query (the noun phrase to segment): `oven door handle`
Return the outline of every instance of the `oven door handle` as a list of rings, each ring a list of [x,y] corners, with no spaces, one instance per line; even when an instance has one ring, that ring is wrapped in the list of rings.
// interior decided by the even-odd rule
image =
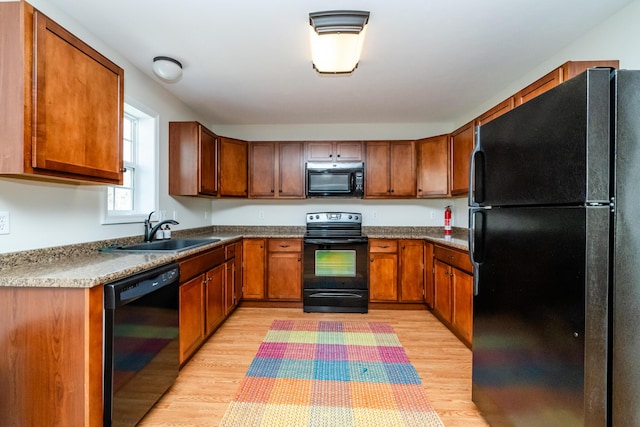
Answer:
[[[317,292],[319,293],[314,293],[309,295],[310,298],[332,298],[336,297],[347,298],[361,299],[363,295],[360,295],[352,293],[330,292]]]
[[[320,238],[322,239],[305,238],[304,241],[305,244],[314,244],[318,245],[329,244],[339,244],[362,243],[367,243],[369,239],[365,237],[363,238]]]

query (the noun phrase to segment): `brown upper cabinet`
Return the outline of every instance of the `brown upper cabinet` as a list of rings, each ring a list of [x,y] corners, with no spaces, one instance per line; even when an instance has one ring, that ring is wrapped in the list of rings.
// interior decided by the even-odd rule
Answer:
[[[365,143],[366,151],[365,174],[365,198],[405,198],[416,197],[415,141],[368,141]]]
[[[246,141],[220,136],[219,141],[218,166],[218,182],[219,186],[218,197],[247,197],[248,193],[248,145]]]
[[[572,78],[589,68],[598,67],[604,67],[619,68],[619,61],[615,60],[604,60],[602,61],[569,61],[560,66],[521,90],[514,95],[515,106],[518,106],[549,90],[563,82]]]
[[[451,157],[450,174],[450,181],[451,187],[450,192],[452,196],[462,196],[468,193],[470,157],[474,144],[474,136],[475,132],[474,121],[471,121],[458,129],[451,133],[450,142]]]
[[[304,143],[300,142],[250,142],[249,147],[249,198],[305,198],[304,183]]]
[[[350,162],[363,161],[363,145],[361,141],[311,141],[306,143],[307,149],[306,161],[315,162],[325,161],[330,162]]]
[[[449,134],[446,134],[423,139],[416,141],[417,159],[417,198],[423,198],[446,197],[449,193]]]
[[[218,137],[212,132],[198,122],[192,121],[188,122],[169,122],[169,195],[204,196],[215,197],[218,190],[217,159],[217,151]]]
[[[0,2],[0,62],[2,66],[0,114],[0,133],[2,137],[0,148],[0,174],[18,177],[37,177],[47,180],[72,180],[76,182],[121,184],[123,175],[122,138],[124,71],[118,66],[26,2]]]
[[[490,109],[475,119],[475,126],[480,126],[489,122],[500,116],[513,109],[515,105],[515,97],[511,96],[505,100]]]

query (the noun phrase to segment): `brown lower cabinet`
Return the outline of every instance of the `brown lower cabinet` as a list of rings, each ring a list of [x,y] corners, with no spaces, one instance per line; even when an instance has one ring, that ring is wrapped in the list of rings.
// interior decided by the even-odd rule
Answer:
[[[370,302],[377,302],[423,303],[424,299],[424,241],[417,239],[385,239],[371,238],[369,242],[369,282]]]
[[[471,347],[472,343],[473,317],[473,282],[472,267],[467,253],[453,249],[435,245],[434,250],[433,269],[434,291],[433,308],[434,314],[468,346]]]
[[[243,241],[243,300],[256,301],[290,301],[297,302],[302,300],[302,239],[296,238],[281,239],[277,238],[263,239],[248,238]]]
[[[0,323],[2,327],[2,350],[0,354],[0,372],[2,376],[0,391],[0,426],[78,426],[97,427],[103,425],[102,407],[103,329],[103,285],[88,288],[0,287]]]
[[[241,242],[228,244],[185,259],[180,261],[181,281],[179,294],[180,328],[180,361],[181,365],[190,358],[204,342],[224,321],[237,305],[239,300],[237,295],[236,270],[237,257],[242,256],[235,249]]]

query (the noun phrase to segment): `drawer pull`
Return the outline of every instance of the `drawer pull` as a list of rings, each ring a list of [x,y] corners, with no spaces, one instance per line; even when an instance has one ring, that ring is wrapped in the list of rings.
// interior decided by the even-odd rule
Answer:
[[[287,248],[291,245],[280,245],[281,248]]]

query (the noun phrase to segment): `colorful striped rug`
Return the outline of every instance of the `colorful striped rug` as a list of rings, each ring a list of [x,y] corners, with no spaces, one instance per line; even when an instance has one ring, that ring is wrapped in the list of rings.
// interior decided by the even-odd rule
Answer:
[[[219,425],[226,427],[268,426],[279,427],[333,426],[339,427],[396,426],[444,426],[428,400],[416,370],[410,362],[394,331],[389,324],[357,321],[338,322],[330,321],[303,321],[275,320],[271,326],[233,400]]]

